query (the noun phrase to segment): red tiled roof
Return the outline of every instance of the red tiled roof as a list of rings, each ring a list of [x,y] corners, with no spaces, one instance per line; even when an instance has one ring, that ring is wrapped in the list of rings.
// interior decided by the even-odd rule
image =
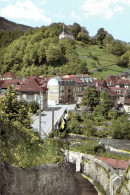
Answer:
[[[124,85],[129,85],[130,87],[130,80],[125,80],[124,83]]]
[[[119,79],[117,80],[117,84],[119,84],[130,85],[130,81],[129,80]]]
[[[126,74],[124,74],[120,76],[123,77],[126,79],[128,79],[130,76],[130,75]]]
[[[83,82],[79,79],[81,78],[79,78],[75,75],[66,75],[61,78],[64,80],[72,80],[76,82],[74,83],[82,84]]]
[[[117,76],[111,75],[112,76],[108,76],[106,79],[106,81],[112,81],[113,80],[114,81],[121,78],[119,77],[121,76]]]
[[[125,79],[121,78],[123,77],[123,75],[121,76],[110,76],[106,78],[106,82],[110,84],[111,81],[113,83],[110,85],[115,85],[119,84],[130,85],[130,80],[125,80]],[[129,77],[128,76],[128,74],[126,78],[126,75],[124,75],[126,79]]]
[[[35,78],[29,77],[25,82],[23,85],[18,85],[14,88],[18,90],[16,91],[25,92],[38,92],[42,91],[46,92],[47,90],[46,86],[44,85],[45,86],[41,85],[43,86],[40,85],[38,80]]]
[[[108,88],[104,80],[95,80],[94,79],[93,84],[96,88],[98,91],[103,92]]]
[[[109,87],[109,89],[110,95],[114,94],[112,95],[119,95],[117,96],[123,95],[124,97],[124,95],[127,90],[127,88],[123,88],[113,87]],[[115,91],[119,91],[120,89],[120,93],[119,93]]]
[[[16,78],[15,74],[11,72],[6,72],[5,74],[0,77],[4,78]]]
[[[20,84],[24,82],[24,79],[13,79],[11,80],[1,80],[0,82],[0,86],[3,88],[9,88],[7,87],[12,85],[13,86]]]
[[[112,168],[125,169],[126,169],[130,161],[122,160],[114,159],[99,157],[95,157],[100,160],[101,160],[105,163],[112,167]]]
[[[117,84],[117,80],[121,78],[118,76],[110,76],[106,78],[106,83],[112,82],[111,86],[112,85],[116,85]]]
[[[125,100],[124,104],[130,104],[130,98],[126,100]]]
[[[104,80],[94,80],[93,83],[95,87],[96,85],[97,84],[103,86],[104,86]]]
[[[107,92],[108,92],[110,96],[118,96],[118,94],[114,91],[110,89],[112,88],[107,88]]]

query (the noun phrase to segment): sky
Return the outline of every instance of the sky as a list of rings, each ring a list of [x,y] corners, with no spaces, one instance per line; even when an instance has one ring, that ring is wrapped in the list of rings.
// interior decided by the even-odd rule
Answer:
[[[44,25],[47,26],[54,22],[63,22],[67,25],[71,25],[76,22],[77,23],[84,27],[88,30],[90,36],[95,36],[99,28],[103,28],[116,39],[121,40],[126,42],[130,42],[130,0],[0,0],[0,16],[1,16],[9,20],[17,23],[26,25],[34,27],[40,27]]]

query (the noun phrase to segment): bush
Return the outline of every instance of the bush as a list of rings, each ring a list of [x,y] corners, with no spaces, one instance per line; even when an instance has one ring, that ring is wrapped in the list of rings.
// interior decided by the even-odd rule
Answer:
[[[39,110],[39,106],[38,102],[31,102],[29,103],[28,104],[28,108],[32,110],[30,111],[34,114]]]

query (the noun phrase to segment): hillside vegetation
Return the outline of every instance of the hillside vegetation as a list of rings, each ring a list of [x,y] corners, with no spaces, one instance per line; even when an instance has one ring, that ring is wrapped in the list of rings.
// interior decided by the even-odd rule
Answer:
[[[15,23],[8,20],[2,17],[0,17],[0,30],[7,31],[16,31],[14,30],[25,32],[29,30],[32,30],[33,28],[29,26]]]
[[[94,77],[103,78],[111,74],[119,74],[125,70],[125,68],[129,68],[130,58],[130,48],[127,44],[120,41],[116,40],[107,32],[103,28],[99,29],[95,37],[90,37],[88,31],[83,27],[76,23],[72,25],[66,26],[66,31],[73,33],[75,40],[59,40],[59,35],[62,31],[62,23],[52,23],[50,26],[46,27],[45,26],[28,31],[24,35],[22,31],[5,32],[4,34],[2,30],[0,33],[0,74],[10,71],[14,72],[17,76],[38,75],[53,75],[76,74],[83,74],[88,73]]]
[[[125,68],[123,67],[118,66],[117,63],[118,58],[116,55],[112,54],[111,53],[107,51],[105,47],[104,48],[100,48],[100,46],[96,45],[90,45],[83,47],[79,47],[79,45],[78,44],[76,50],[79,56],[79,58],[86,62],[87,64],[88,71],[91,76],[97,78],[101,79],[105,79],[108,75],[111,75],[120,74],[125,71]]]

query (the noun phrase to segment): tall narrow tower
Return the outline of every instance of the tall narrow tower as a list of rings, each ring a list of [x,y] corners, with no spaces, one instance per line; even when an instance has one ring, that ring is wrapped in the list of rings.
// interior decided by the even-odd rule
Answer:
[[[63,33],[65,30],[65,26],[63,22]]]

